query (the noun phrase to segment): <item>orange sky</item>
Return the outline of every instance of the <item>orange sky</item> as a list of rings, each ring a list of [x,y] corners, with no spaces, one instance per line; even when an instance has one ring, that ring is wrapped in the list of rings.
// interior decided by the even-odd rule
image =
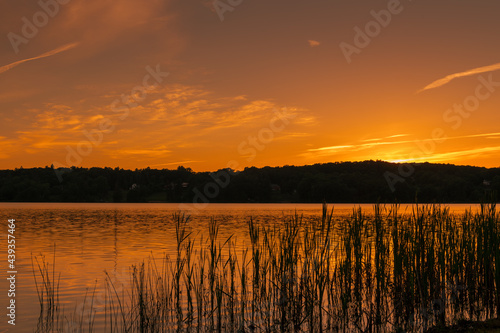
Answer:
[[[307,1],[147,0],[58,0],[45,0],[46,7],[35,1],[5,1],[2,6],[0,57],[0,168],[55,166],[103,166],[129,168],[174,168],[181,165],[201,171],[230,167],[295,165],[352,160],[423,161],[498,167],[500,148],[500,49],[498,42],[500,3],[493,1],[408,1]]]

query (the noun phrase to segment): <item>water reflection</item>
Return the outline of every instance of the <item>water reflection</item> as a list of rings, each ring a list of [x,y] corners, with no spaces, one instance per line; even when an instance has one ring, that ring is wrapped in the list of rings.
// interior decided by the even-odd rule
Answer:
[[[19,275],[17,303],[18,301],[19,331],[30,331],[36,326],[39,310],[31,263],[31,256],[44,257],[50,265],[55,251],[55,271],[62,273],[59,286],[60,300],[66,312],[70,313],[83,302],[85,293],[97,286],[96,294],[102,298],[106,277],[105,270],[117,285],[129,283],[129,267],[142,261],[149,257],[159,258],[174,254],[176,250],[175,227],[170,221],[170,216],[177,211],[179,205],[173,204],[0,204],[0,214],[3,220],[13,218],[17,220],[16,238],[17,242],[17,264]],[[237,244],[243,244],[247,238],[247,221],[251,215],[258,224],[269,225],[281,221],[281,216],[297,213],[304,216],[304,219],[312,219],[321,215],[321,205],[313,204],[294,205],[286,204],[211,204],[205,210],[197,212],[190,220],[188,227],[194,238],[202,237],[207,238],[209,220],[214,217],[220,225],[219,237],[225,239],[232,235]],[[351,214],[354,205],[334,205],[337,216]],[[472,205],[450,205],[453,212],[462,212]],[[360,205],[367,214],[372,210],[372,205]],[[411,210],[411,206],[402,206],[402,212]]]

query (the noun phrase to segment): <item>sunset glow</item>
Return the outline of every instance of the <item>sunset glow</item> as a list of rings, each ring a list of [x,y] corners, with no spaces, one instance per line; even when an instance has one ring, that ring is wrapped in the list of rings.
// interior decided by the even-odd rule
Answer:
[[[499,3],[471,1],[357,1],[243,1],[229,10],[217,7],[213,1],[135,0],[48,1],[10,1],[5,3],[0,28],[2,36],[0,59],[0,165],[2,169],[51,166],[68,167],[175,168],[180,165],[202,171],[231,167],[299,165],[341,161],[383,160],[394,162],[429,162],[500,167],[500,63],[500,49],[497,42]]]

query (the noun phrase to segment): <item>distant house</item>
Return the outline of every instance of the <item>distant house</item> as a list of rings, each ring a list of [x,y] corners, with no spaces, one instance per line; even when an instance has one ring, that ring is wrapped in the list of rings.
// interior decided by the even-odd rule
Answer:
[[[487,180],[483,180],[483,185],[486,186],[490,186],[491,184],[491,182]]]
[[[275,192],[281,192],[281,189],[279,185],[275,184],[271,184],[271,190]]]

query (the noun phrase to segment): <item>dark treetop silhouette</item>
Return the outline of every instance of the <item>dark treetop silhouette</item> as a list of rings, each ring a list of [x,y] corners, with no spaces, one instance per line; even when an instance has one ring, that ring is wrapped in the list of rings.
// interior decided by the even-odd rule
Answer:
[[[9,202],[188,202],[204,200],[211,202],[344,202],[358,203],[377,202],[414,202],[417,196],[419,202],[458,203],[470,203],[479,202],[487,195],[500,189],[500,168],[489,168],[443,164],[413,164],[414,172],[406,177],[399,177],[393,183],[393,191],[387,180],[387,173],[398,175],[398,164],[375,161],[318,164],[306,166],[265,167],[261,168],[251,167],[239,172],[231,170],[220,170],[216,172],[193,172],[190,168],[179,167],[175,170],[137,169],[133,171],[116,168],[73,168],[65,170],[55,170],[50,167],[28,169],[0,170],[0,201]],[[207,184],[212,184],[208,195],[204,195]]]

